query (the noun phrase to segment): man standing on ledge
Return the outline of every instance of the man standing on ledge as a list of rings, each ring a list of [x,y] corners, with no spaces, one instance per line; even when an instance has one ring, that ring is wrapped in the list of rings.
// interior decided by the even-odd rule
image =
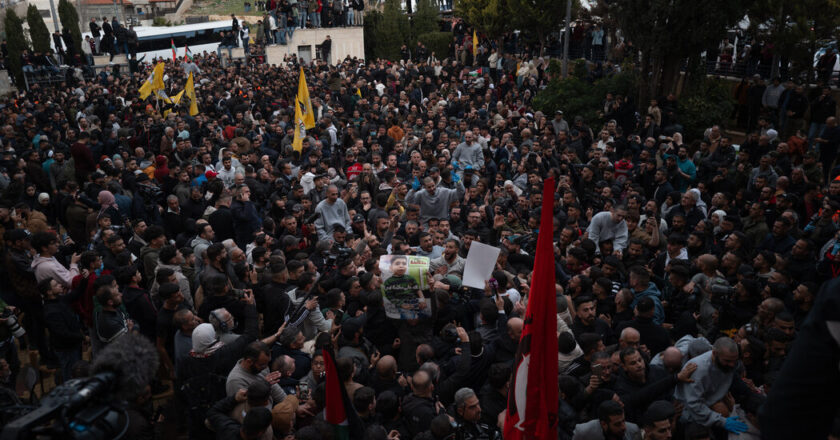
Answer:
[[[331,44],[331,40],[330,35],[327,35],[325,40],[321,43],[321,53],[324,61],[328,64],[330,63]]]

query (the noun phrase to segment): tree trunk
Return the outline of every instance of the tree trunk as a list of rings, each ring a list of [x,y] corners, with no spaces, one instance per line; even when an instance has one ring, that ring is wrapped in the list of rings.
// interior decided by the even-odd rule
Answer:
[[[641,52],[641,60],[638,95],[637,98],[639,103],[646,102],[649,95],[650,83],[651,79],[650,56],[649,51],[645,50]]]
[[[663,58],[662,86],[657,94],[652,95],[652,98],[659,98],[660,95],[666,95],[672,93],[676,93],[680,77],[680,68],[683,61],[683,58],[676,56],[670,55]]]

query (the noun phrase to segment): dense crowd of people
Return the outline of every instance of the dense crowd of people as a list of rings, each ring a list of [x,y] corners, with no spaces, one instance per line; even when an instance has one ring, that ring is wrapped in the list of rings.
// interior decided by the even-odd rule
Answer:
[[[152,66],[134,64],[130,73],[109,70],[93,79],[40,88],[2,100],[0,138],[0,231],[5,269],[0,300],[0,386],[15,389],[22,363],[31,358],[55,372],[57,382],[83,376],[102,349],[130,333],[142,335],[156,350],[160,364],[158,380],[130,395],[131,439],[187,433],[190,438],[329,439],[334,431],[324,420],[326,363],[334,356],[337,372],[368,439],[500,439],[510,379],[528,300],[545,178],[554,177],[554,232],[559,380],[558,439],[693,439],[756,438],[796,426],[797,413],[825,438],[832,427],[834,403],[821,405],[819,420],[807,419],[798,392],[837,384],[837,350],[824,323],[840,313],[818,292],[840,274],[840,181],[834,163],[840,136],[831,89],[815,91],[820,100],[802,101],[817,127],[808,130],[800,113],[778,112],[779,101],[792,105],[799,86],[758,107],[757,125],[738,146],[719,126],[710,127],[702,138],[684,138],[676,96],[661,97],[643,106],[629,97],[606,95],[599,120],[534,109],[533,97],[551,79],[544,60],[511,57],[479,72],[459,62],[318,61],[304,67],[315,123],[295,150],[293,120],[299,68],[293,59],[280,67],[250,62],[222,67],[214,53],[175,64],[166,60],[166,92],[173,97],[193,73],[200,112],[191,117],[188,106],[139,99],[138,90]],[[432,309],[411,319],[396,319],[386,312],[381,257],[398,265],[403,256],[428,257],[428,272],[410,286]],[[482,290],[463,285],[466,258],[475,242],[501,248],[490,283]],[[804,364],[814,353],[789,354],[818,344],[826,367]],[[150,399],[171,386],[174,394],[157,414]]]

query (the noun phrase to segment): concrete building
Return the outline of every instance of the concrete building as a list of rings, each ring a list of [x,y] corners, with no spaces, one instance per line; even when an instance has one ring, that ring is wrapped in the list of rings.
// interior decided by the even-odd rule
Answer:
[[[266,60],[268,64],[281,64],[286,54],[295,54],[306,63],[315,58],[323,59],[321,52],[321,45],[328,34],[332,40],[329,63],[336,64],[348,56],[364,59],[364,35],[362,27],[350,27],[338,28],[320,28],[300,30],[295,30],[292,41],[287,41],[287,45],[271,45],[266,47]]]

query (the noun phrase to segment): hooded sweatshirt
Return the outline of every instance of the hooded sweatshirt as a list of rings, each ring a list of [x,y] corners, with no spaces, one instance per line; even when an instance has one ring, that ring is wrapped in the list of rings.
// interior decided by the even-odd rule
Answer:
[[[634,309],[641,298],[650,297],[654,300],[655,309],[653,321],[657,326],[661,325],[664,321],[664,310],[661,301],[661,294],[656,286],[653,282],[649,282],[649,285],[647,289],[641,292],[634,292],[634,299],[630,307]]]
[[[44,257],[37,255],[33,260],[31,266],[35,274],[36,281],[39,282],[50,277],[55,280],[65,287],[70,288],[74,277],[80,274],[77,263],[72,263],[69,270],[64,267],[55,257]]]

